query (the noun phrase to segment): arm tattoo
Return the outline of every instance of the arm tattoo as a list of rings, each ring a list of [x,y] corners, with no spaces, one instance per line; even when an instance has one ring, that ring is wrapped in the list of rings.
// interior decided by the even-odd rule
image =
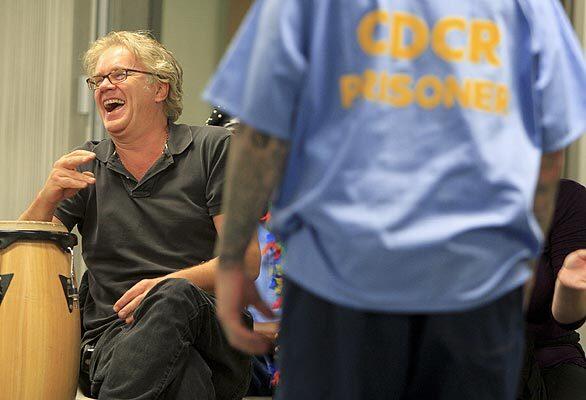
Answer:
[[[251,144],[256,147],[262,149],[266,148],[268,146],[270,139],[268,136],[258,132],[251,132]]]
[[[534,202],[534,213],[544,235],[548,234],[555,207],[555,203],[558,185],[563,165],[563,150],[557,152],[545,154],[542,157],[539,179],[537,185]]]
[[[258,222],[262,212],[266,209],[272,191],[280,181],[287,157],[288,151],[288,145],[285,141],[265,135],[245,126],[241,133],[232,140],[228,163],[227,178],[225,186],[223,211],[225,216],[218,252],[221,260],[220,267],[227,268],[236,265],[242,265],[247,246],[255,233]]]
[[[559,180],[563,166],[563,150],[552,153],[544,154],[541,159],[541,164],[538,182],[534,199],[534,213],[537,220],[544,235],[548,235],[551,222],[555,208],[555,202]],[[530,263],[533,273],[532,277],[525,285],[523,304],[525,311],[528,308],[535,283],[535,272],[537,265],[537,260],[532,260]]]

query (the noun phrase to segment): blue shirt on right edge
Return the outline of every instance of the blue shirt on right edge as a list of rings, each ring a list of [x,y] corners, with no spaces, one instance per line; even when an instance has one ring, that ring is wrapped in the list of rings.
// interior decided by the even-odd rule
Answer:
[[[579,137],[586,127],[586,72],[582,52],[558,0],[392,0],[262,0],[255,3],[204,95],[206,99],[259,130],[291,142],[289,162],[273,210],[273,228],[283,235],[287,252],[284,269],[288,277],[306,289],[340,305],[366,310],[389,312],[436,312],[462,310],[487,303],[522,285],[529,275],[524,261],[538,255],[542,235],[531,211],[541,154],[561,149]]]

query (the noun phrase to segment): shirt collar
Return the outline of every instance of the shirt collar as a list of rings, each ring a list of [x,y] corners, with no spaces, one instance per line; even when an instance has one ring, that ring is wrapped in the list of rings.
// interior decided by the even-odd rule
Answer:
[[[177,155],[186,150],[193,141],[193,133],[190,126],[181,124],[180,125],[169,123],[169,129],[168,150],[171,155]],[[103,162],[107,162],[114,153],[115,151],[115,146],[110,138],[103,140],[96,145],[93,150],[97,159]]]

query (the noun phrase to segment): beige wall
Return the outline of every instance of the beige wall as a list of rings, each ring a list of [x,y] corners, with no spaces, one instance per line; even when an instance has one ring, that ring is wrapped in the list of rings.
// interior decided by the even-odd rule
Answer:
[[[13,1],[0,0],[0,108],[0,179],[3,189],[0,193],[0,219],[15,219],[33,198],[45,179],[55,159],[71,146],[71,125],[70,114],[72,107],[72,53],[74,0],[48,0],[44,1],[26,0]]]
[[[579,182],[586,186],[586,137],[584,137],[571,146],[567,153],[566,170],[566,176]],[[573,12],[573,20],[574,26],[578,35],[581,40],[584,49],[586,49],[586,1],[575,1],[572,6]],[[576,96],[582,96],[585,94],[577,93]],[[586,334],[586,329],[583,333]]]
[[[109,0],[109,16],[110,30],[144,30],[148,29],[149,15],[150,9],[148,0]]]
[[[585,185],[586,185],[586,137],[585,136],[569,148],[567,162],[567,176]],[[576,30],[581,40],[584,49],[586,49],[586,1],[576,1],[572,4],[574,9],[573,22]],[[581,343],[583,347],[586,347],[586,325],[579,330],[581,337]],[[583,96],[583,93],[578,93],[577,95]]]
[[[21,0],[17,1],[0,0],[0,104],[0,182],[3,188],[0,192],[0,220],[15,220],[34,198],[46,179],[54,161],[72,148],[82,143],[88,137],[87,115],[77,113],[78,81],[80,74],[80,54],[87,46],[89,39],[89,27],[92,0]],[[76,252],[77,265],[81,265],[78,246]],[[84,89],[82,94],[89,95]]]
[[[224,19],[220,17],[224,8],[224,2],[216,0],[210,1],[176,0],[164,0],[163,5],[161,40],[166,47],[174,53],[184,69],[184,111],[178,122],[200,125],[204,123],[210,113],[210,106],[201,100],[201,94],[209,78],[214,71],[221,54],[220,49],[223,44]]]

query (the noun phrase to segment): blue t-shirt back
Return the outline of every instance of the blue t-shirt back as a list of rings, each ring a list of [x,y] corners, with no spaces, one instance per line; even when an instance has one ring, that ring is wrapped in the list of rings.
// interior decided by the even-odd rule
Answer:
[[[287,276],[308,290],[336,303],[360,309],[391,312],[428,312],[461,310],[489,302],[522,285],[529,275],[525,261],[539,254],[541,233],[531,210],[541,154],[564,148],[586,130],[586,74],[582,53],[558,0],[478,0],[473,2],[432,0],[260,0],[254,4],[206,92],[204,97],[257,129],[290,142],[290,158],[273,206],[273,226],[283,237],[288,252],[285,267]]]

